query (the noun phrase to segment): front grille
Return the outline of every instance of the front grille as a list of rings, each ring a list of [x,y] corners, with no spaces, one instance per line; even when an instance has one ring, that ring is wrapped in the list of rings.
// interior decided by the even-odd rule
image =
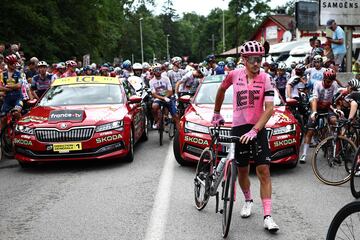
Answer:
[[[231,142],[231,140],[226,138],[220,137],[223,136],[231,136],[231,128],[220,128],[219,135],[220,135],[219,142]],[[213,136],[215,132],[215,130],[212,126],[210,129],[210,132],[212,136]]]
[[[36,129],[35,132],[37,140],[41,142],[63,142],[82,141],[87,140],[91,138],[94,132],[94,127],[77,127],[67,130],[63,131],[56,129]]]

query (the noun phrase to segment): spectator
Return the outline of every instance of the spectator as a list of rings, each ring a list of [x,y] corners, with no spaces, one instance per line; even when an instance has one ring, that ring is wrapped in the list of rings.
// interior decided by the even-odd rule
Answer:
[[[28,68],[25,73],[26,77],[26,79],[29,81],[27,82],[31,82],[31,80],[34,76],[38,74],[37,69],[37,65],[39,61],[36,57],[32,57],[29,62],[28,67]]]
[[[334,55],[335,65],[336,71],[338,71],[341,64],[346,53],[346,48],[344,38],[345,40],[345,35],[344,31],[341,27],[337,25],[334,19],[329,19],[327,22],[327,27],[328,27],[333,31],[333,35],[331,36],[327,36],[328,40],[331,44],[331,47]]]
[[[328,41],[326,41],[323,45],[324,53],[323,51],[323,56],[326,57],[327,61],[326,62],[324,60],[324,65],[328,61],[334,61],[334,55],[331,47],[331,43]]]
[[[314,35],[313,37],[309,39],[309,43],[312,49],[311,50],[309,54],[306,58],[306,62],[305,60],[306,65],[310,64],[311,68],[312,66],[313,59],[316,54],[315,50],[316,48],[315,42],[317,39],[316,35],[315,37]]]

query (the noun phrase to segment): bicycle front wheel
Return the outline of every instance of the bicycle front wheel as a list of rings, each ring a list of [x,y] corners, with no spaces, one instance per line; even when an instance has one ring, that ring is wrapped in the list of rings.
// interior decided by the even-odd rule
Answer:
[[[356,198],[359,198],[360,196],[360,148],[358,148],[353,163],[350,180],[350,186],[352,195]]]
[[[360,233],[360,202],[355,201],[346,205],[336,214],[329,227],[327,235],[326,240],[345,239],[359,239]]]
[[[312,159],[312,168],[315,175],[319,180],[326,184],[335,186],[340,185],[350,180],[352,163],[357,149],[355,145],[352,141],[347,138],[342,136],[338,136],[336,140],[334,136],[325,138],[323,141],[321,141],[315,150]]]
[[[197,165],[196,172],[194,180],[194,195],[195,205],[196,207],[199,211],[205,208],[206,204],[207,204],[210,197],[210,189],[212,181],[212,169],[214,161],[214,156],[211,150],[208,147],[203,150],[198,163]]]
[[[233,204],[235,200],[236,182],[237,174],[237,168],[235,163],[233,162],[232,162],[227,166],[225,179],[222,184],[223,188],[222,192],[223,208],[223,213],[222,211],[223,217],[222,226],[223,234],[223,238],[226,238],[228,234],[230,228],[231,220],[232,216]]]

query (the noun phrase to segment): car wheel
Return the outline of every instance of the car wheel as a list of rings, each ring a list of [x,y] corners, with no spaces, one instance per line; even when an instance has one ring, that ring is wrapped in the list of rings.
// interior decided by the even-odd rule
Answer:
[[[128,154],[125,156],[124,160],[127,162],[132,162],[134,159],[134,140],[133,131],[131,128],[130,135],[129,150]]]
[[[179,131],[176,131],[175,134],[173,144],[173,149],[176,161],[182,166],[187,166],[191,165],[190,163],[186,161],[181,157],[179,135]]]
[[[147,116],[145,116],[144,121],[144,130],[142,135],[140,139],[140,141],[147,141],[148,139],[148,126],[149,124]]]

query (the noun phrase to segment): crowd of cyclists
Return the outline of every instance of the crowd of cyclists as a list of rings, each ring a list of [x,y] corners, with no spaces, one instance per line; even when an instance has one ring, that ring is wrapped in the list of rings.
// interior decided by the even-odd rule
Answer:
[[[357,121],[357,110],[360,103],[360,76],[358,69],[354,72],[354,76],[345,83],[341,82],[337,77],[338,66],[326,57],[326,44],[317,43],[305,59],[287,66],[284,62],[269,62],[265,60],[263,47],[258,42],[246,42],[241,49],[242,56],[239,60],[231,57],[218,61],[214,55],[209,55],[200,63],[185,62],[181,57],[175,56],[169,62],[159,63],[133,63],[128,59],[119,64],[115,65],[108,63],[100,65],[93,63],[84,67],[74,59],[49,65],[46,61],[33,57],[27,62],[19,52],[19,47],[14,44],[5,56],[0,52],[0,94],[2,103],[1,112],[2,117],[11,112],[20,117],[31,103],[37,101],[48,90],[55,79],[65,77],[95,75],[117,77],[126,83],[132,76],[140,79],[143,88],[148,90],[152,97],[150,105],[153,118],[152,128],[158,128],[160,106],[165,106],[173,117],[177,130],[179,126],[178,98],[185,94],[194,94],[200,83],[207,75],[226,75],[225,79],[218,93],[214,111],[213,123],[218,123],[223,119],[220,113],[219,103],[223,94],[230,85],[244,78],[263,79],[270,79],[272,86],[266,85],[262,96],[251,101],[272,101],[274,95],[273,88],[277,89],[284,102],[298,104],[300,120],[304,128],[304,140],[300,154],[300,163],[305,163],[316,127],[318,114],[327,113],[329,124],[335,124],[338,118],[346,118],[348,122]],[[236,121],[243,119],[246,128],[239,128],[245,142],[261,135],[261,139],[266,138],[263,131],[264,124],[271,115],[260,115],[268,108],[260,109],[256,119],[249,120],[249,116],[256,116],[252,114],[245,116],[242,112],[236,112],[238,108],[234,99],[234,115],[239,116]],[[271,181],[265,177],[269,175],[267,168],[259,168],[259,177],[264,185],[263,192],[264,196],[263,201],[265,217],[270,217],[267,221],[266,225],[269,230],[278,230],[277,226],[270,216],[271,208]],[[239,164],[239,171],[243,177],[240,181],[246,202],[242,210],[242,216],[246,217],[250,215],[252,200],[249,188],[247,163]],[[248,83],[238,83],[234,89],[245,84],[249,89]],[[263,156],[261,165],[267,162],[267,156]],[[263,88],[255,84],[251,87]],[[2,118],[1,125],[5,125]]]

